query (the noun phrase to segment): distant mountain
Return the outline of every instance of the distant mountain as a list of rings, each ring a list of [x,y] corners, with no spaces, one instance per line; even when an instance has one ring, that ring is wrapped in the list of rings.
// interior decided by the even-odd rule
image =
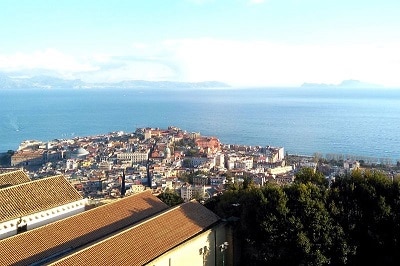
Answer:
[[[15,85],[13,80],[7,76],[1,73],[0,74],[0,88],[11,88]]]
[[[229,85],[224,83],[215,81],[195,82],[183,82],[161,81],[130,80],[113,83],[88,83],[78,79],[71,80],[58,78],[49,76],[36,76],[29,78],[20,78],[10,77],[0,72],[0,89],[19,89],[26,88],[24,89],[35,88],[51,89],[68,88],[88,88],[86,89],[95,88],[115,88],[158,89],[164,88],[173,89],[205,88],[222,87],[230,87]]]
[[[380,88],[384,86],[380,85],[363,82],[358,80],[354,80],[350,79],[351,80],[346,80],[342,81],[340,84],[335,84],[315,83],[304,83],[300,86],[302,87],[313,88]]]

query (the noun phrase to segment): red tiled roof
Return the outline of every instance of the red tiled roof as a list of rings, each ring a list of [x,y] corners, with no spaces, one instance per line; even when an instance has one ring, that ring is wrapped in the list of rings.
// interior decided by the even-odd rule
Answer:
[[[6,221],[28,215],[34,213],[53,208],[76,201],[81,200],[82,196],[78,192],[62,175],[59,175],[29,182],[1,189],[0,190],[0,222]]]
[[[23,170],[17,170],[15,171],[9,172],[1,174],[0,175],[0,189],[4,187],[12,186],[28,182],[32,181],[30,179]]]
[[[199,203],[195,202],[189,202],[167,211],[143,222],[112,237],[106,239],[98,243],[53,263],[53,265],[142,265],[151,261],[173,248],[207,229],[219,220],[217,216]]]
[[[24,233],[0,240],[0,265],[25,265],[40,261],[49,257],[55,254],[59,254],[82,246],[97,240],[153,215],[168,208],[168,206],[162,202],[149,191],[145,191],[90,210],[62,220],[28,231]]]

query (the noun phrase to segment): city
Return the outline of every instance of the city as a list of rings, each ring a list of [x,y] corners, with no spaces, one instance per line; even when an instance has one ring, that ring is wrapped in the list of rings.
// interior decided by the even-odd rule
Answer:
[[[69,265],[84,261],[90,264],[96,264],[101,256],[103,261],[111,264],[121,260],[132,265],[155,265],[173,261],[178,265],[190,261],[205,265],[239,265],[243,239],[237,238],[236,224],[245,213],[242,205],[251,204],[236,197],[242,193],[252,193],[244,187],[272,189],[271,185],[290,191],[297,180],[312,178],[319,175],[329,185],[335,182],[335,178],[349,175],[353,172],[375,170],[375,166],[390,180],[398,179],[398,165],[367,165],[364,161],[349,159],[341,160],[340,156],[330,161],[317,155],[305,156],[285,154],[283,147],[230,145],[221,143],[217,137],[203,136],[198,132],[189,132],[170,125],[167,129],[153,128],[138,128],[134,133],[112,132],[107,134],[69,139],[59,139],[48,142],[29,140],[22,142],[18,150],[3,156],[2,161],[8,160],[10,164],[0,169],[0,196],[2,216],[0,220],[0,250],[9,250],[9,246],[19,246],[2,259],[4,264],[15,263]],[[230,201],[229,208],[224,210],[218,216],[208,208],[216,202],[227,204],[219,197],[225,194]],[[135,249],[130,243],[147,241],[151,239],[170,239],[173,234],[173,239],[150,244],[144,249]],[[114,252],[117,245],[128,249],[137,257],[131,257],[125,252]],[[28,241],[38,241],[45,244],[32,245],[28,248],[21,244]],[[91,246],[84,252],[78,252],[82,246]],[[53,237],[59,238],[57,243],[52,242]],[[181,255],[183,251],[187,253],[186,257]],[[185,228],[184,232],[175,228]],[[148,234],[144,239],[141,234]],[[105,248],[108,252],[100,253]]]
[[[138,128],[134,133],[114,132],[108,134],[85,137],[76,137],[72,139],[58,139],[48,142],[29,140],[22,142],[19,148],[11,156],[8,170],[23,168],[32,180],[54,175],[62,175],[85,197],[96,200],[117,198],[120,196],[121,180],[123,173],[125,178],[125,188],[128,195],[143,191],[147,188],[151,188],[155,194],[160,193],[168,189],[177,191],[184,201],[189,201],[196,195],[197,199],[206,200],[213,196],[223,192],[228,182],[243,182],[244,178],[251,178],[254,183],[261,186],[266,182],[282,184],[293,183],[297,170],[306,167],[321,171],[331,181],[336,177],[360,168],[360,162],[354,159],[344,158],[329,161],[318,157],[319,155],[309,156],[291,155],[285,154],[283,147],[233,145],[229,144],[222,144],[217,137],[202,136],[199,132],[188,132],[176,127],[171,126],[166,129],[152,128]],[[388,175],[394,178],[398,175],[397,167],[386,165]]]

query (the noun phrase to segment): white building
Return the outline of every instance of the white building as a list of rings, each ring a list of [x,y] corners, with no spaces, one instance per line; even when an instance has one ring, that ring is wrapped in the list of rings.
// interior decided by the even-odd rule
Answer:
[[[279,175],[287,173],[293,170],[293,167],[291,166],[283,166],[285,167],[281,167],[269,168],[267,169],[267,173],[271,175]]]
[[[236,161],[235,162],[235,168],[237,169],[241,169],[248,170],[253,168],[253,159],[251,158],[242,158]]]
[[[187,184],[186,184],[181,187],[181,198],[186,202],[187,202],[196,197],[197,195],[201,197],[204,197],[205,193],[205,186],[194,186]]]
[[[343,166],[345,170],[350,172],[354,170],[356,170],[360,168],[360,163],[358,161],[352,160],[346,160],[343,162]]]
[[[127,160],[134,164],[137,163],[143,163],[147,161],[148,159],[150,150],[148,149],[149,150],[141,151],[129,152],[117,154],[117,158],[118,160],[127,161]]]
[[[77,168],[78,166],[78,162],[74,159],[67,159],[66,164],[66,170],[73,170]]]
[[[222,153],[217,153],[215,159],[215,166],[218,167],[225,167],[225,155]]]

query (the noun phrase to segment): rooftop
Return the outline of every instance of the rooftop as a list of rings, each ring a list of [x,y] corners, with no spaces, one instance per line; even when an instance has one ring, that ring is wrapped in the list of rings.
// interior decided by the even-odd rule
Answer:
[[[55,176],[46,178],[24,183],[0,189],[0,222],[6,221],[28,215],[34,213],[49,209],[76,201],[81,200],[82,197],[76,190],[62,175]]]
[[[42,261],[51,256],[57,254],[61,255],[72,251],[77,248],[81,247],[142,220],[168,208],[168,206],[162,202],[149,191],[145,191],[113,202],[47,225],[28,231],[24,233],[0,240],[0,265],[20,264],[25,265]]]
[[[198,202],[192,201],[168,210],[158,215],[144,221],[112,237],[107,238],[100,242],[62,259],[50,265],[98,265],[100,261],[104,265],[143,265],[151,261],[185,241],[206,230],[219,221],[219,217]],[[134,244],[139,242],[140,245]]]
[[[30,179],[23,170],[17,170],[15,171],[9,172],[1,174],[0,175],[0,189],[3,188],[20,184],[29,182],[31,181]]]

